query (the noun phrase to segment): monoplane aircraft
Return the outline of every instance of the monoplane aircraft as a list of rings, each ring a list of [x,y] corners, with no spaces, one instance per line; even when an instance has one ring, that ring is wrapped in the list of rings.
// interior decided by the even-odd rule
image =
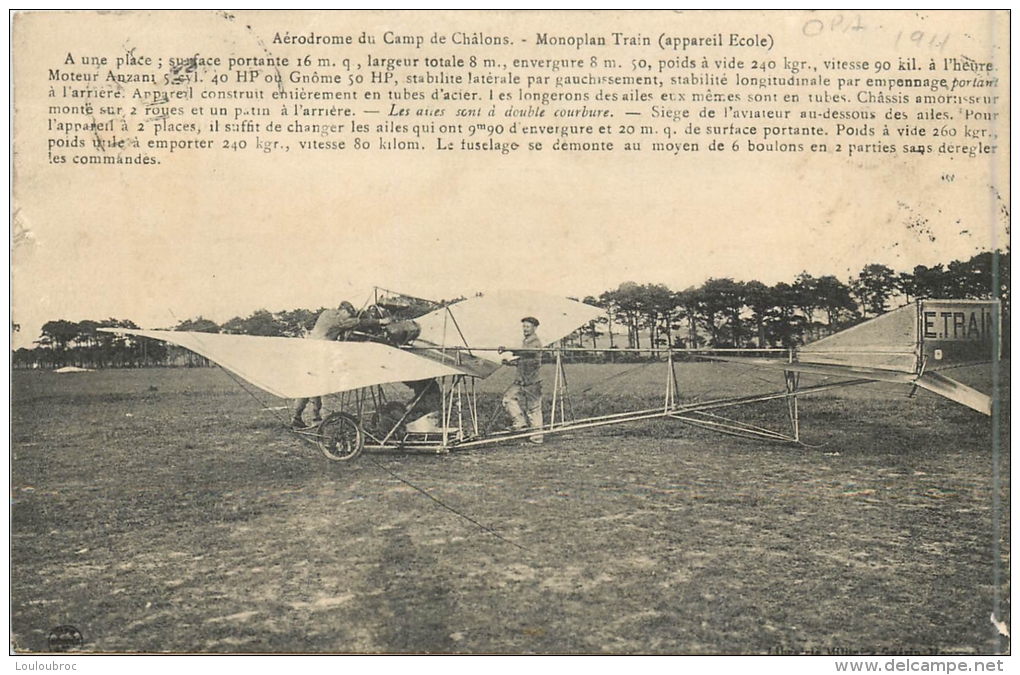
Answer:
[[[476,383],[501,369],[507,351],[521,354],[520,318],[530,315],[539,319],[543,354],[555,367],[552,391],[545,398],[552,403],[542,434],[555,434],[666,417],[729,435],[789,443],[801,443],[799,398],[805,395],[872,382],[888,382],[928,390],[987,415],[992,414],[992,398],[944,375],[946,369],[993,360],[999,349],[999,306],[997,301],[921,300],[797,349],[602,349],[565,347],[563,338],[603,316],[601,309],[568,299],[530,292],[502,292],[474,297],[438,308],[414,320],[336,341],[156,330],[100,329],[170,342],[210,359],[234,377],[272,395],[288,399],[333,395],[340,405],[316,427],[294,431],[317,446],[329,460],[351,461],[364,450],[440,452],[524,439],[535,431],[492,430],[482,420]],[[660,404],[624,412],[576,417],[572,413],[565,363],[578,353],[646,354],[666,365]],[[701,359],[739,363],[782,373],[783,388],[767,393],[696,399],[682,397],[675,364],[679,360]],[[780,432],[751,422],[723,417],[719,411],[766,401],[785,401],[789,430]],[[409,400],[396,400],[384,386],[404,382],[414,393]],[[821,383],[800,386],[801,373],[826,377]],[[374,302],[361,310],[383,315],[382,303]]]

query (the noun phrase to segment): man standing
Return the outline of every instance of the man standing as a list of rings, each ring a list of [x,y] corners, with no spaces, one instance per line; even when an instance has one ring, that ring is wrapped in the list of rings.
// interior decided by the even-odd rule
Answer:
[[[541,363],[541,352],[525,351],[512,360],[503,360],[504,364],[516,366],[517,372],[515,380],[504,396],[502,401],[513,422],[514,431],[528,429],[542,430],[543,423],[542,396],[542,387],[539,375]],[[542,349],[542,342],[535,333],[540,321],[534,317],[530,316],[522,318],[523,342],[522,347],[527,350]],[[530,436],[530,441],[537,444],[543,443],[544,438],[540,432]]]
[[[343,337],[345,333],[357,327],[359,323],[357,312],[350,302],[344,301],[335,309],[326,309],[321,312],[312,330],[305,337],[311,339],[334,341]],[[311,400],[313,412],[312,424],[321,422],[321,416],[322,400],[320,396],[296,399],[292,423],[293,428],[306,428],[303,418],[303,413],[307,405]]]

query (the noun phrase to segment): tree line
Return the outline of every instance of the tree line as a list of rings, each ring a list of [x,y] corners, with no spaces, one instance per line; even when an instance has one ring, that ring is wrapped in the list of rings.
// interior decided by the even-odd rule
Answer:
[[[770,286],[758,281],[738,281],[731,278],[713,278],[696,287],[675,291],[662,284],[622,283],[616,288],[580,301],[605,309],[605,317],[578,330],[567,340],[571,345],[598,347],[754,348],[795,347],[839,331],[917,299],[983,299],[991,297],[996,273],[1002,309],[1002,340],[1004,356],[1009,354],[1010,278],[1010,252],[984,252],[967,260],[929,266],[917,265],[909,272],[897,272],[882,264],[868,264],[846,283],[832,275],[816,277],[804,271],[790,282],[780,282]],[[13,355],[14,367],[53,368],[70,365],[81,367],[204,366],[209,362],[185,349],[152,340],[97,331],[101,327],[137,328],[133,322],[111,318],[103,321],[49,321],[43,327],[35,348],[19,348]],[[235,317],[221,324],[199,317],[179,321],[172,330],[301,338],[314,324],[321,309],[259,310],[246,317]],[[391,309],[397,318],[413,318],[463,298],[436,303],[405,297]]]
[[[583,301],[605,309],[607,318],[589,325],[587,330],[576,336],[577,343],[598,346],[601,337],[603,346],[636,348],[669,345],[679,348],[790,348],[824,337],[918,299],[985,299],[993,296],[993,264],[997,265],[999,297],[1002,303],[1004,348],[1008,345],[1010,264],[1010,254],[984,252],[966,260],[931,266],[917,265],[912,271],[898,273],[883,264],[869,264],[846,283],[832,275],[816,277],[804,271],[791,282],[780,282],[770,286],[758,281],[736,281],[731,278],[711,278],[701,285],[676,292],[661,284],[638,284],[630,282]],[[625,344],[618,344],[617,333],[627,336]]]

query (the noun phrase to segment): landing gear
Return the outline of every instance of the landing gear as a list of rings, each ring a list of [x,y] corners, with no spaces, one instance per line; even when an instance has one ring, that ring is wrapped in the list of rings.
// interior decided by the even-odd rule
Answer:
[[[326,417],[316,430],[316,442],[323,454],[332,461],[350,461],[357,457],[363,450],[365,438],[360,424],[357,419],[347,413],[337,412]]]

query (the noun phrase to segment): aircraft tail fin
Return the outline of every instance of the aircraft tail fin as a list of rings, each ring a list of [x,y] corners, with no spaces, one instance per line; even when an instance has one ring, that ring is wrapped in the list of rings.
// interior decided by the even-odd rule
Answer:
[[[1000,352],[1000,306],[998,300],[947,300],[925,299],[892,311],[802,347],[797,352],[798,362],[874,369],[919,374],[971,364],[988,363],[994,354]]]
[[[806,345],[797,351],[797,360],[803,363],[860,368],[910,373],[918,370],[918,353],[917,310],[914,305],[908,305]]]

